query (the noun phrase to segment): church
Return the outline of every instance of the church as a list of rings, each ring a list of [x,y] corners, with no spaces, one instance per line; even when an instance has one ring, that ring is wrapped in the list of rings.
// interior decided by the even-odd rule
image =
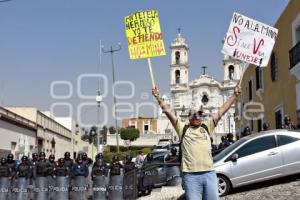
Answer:
[[[203,73],[195,80],[189,80],[189,68],[190,68],[188,60],[189,49],[185,39],[179,31],[176,38],[175,38],[170,47],[171,51],[170,78],[170,95],[168,95],[172,110],[175,112],[177,117],[183,120],[187,120],[189,109],[192,106],[196,106],[203,109],[205,116],[209,116],[211,114],[216,113],[226,100],[233,94],[235,86],[236,86],[240,78],[242,67],[241,61],[236,60],[229,56],[225,56],[223,60],[223,67],[224,77],[222,81],[218,81],[211,76],[205,73],[205,67],[203,67]],[[221,142],[221,136],[231,133],[236,137],[235,121],[234,118],[235,109],[234,104],[223,117],[222,117],[214,131],[213,138],[215,145]]]

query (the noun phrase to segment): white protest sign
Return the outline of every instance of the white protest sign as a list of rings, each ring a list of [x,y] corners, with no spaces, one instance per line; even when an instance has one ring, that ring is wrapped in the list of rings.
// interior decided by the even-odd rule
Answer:
[[[265,24],[249,18],[238,13],[233,13],[233,15],[224,43],[222,51],[223,54],[228,55],[248,63],[251,63],[258,66],[267,66],[274,44],[278,34],[278,29],[272,27]]]

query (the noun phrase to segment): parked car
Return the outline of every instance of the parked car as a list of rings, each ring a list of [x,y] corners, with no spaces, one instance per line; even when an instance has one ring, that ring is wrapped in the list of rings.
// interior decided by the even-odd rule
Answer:
[[[219,191],[219,195],[223,196],[229,193],[231,189],[250,184],[255,183],[299,173],[300,173],[300,132],[290,131],[281,129],[279,130],[272,130],[251,135],[239,140],[219,153],[218,155],[214,156],[214,166],[218,177]]]

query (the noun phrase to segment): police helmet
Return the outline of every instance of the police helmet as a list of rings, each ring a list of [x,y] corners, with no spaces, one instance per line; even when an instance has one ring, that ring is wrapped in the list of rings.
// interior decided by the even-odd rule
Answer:
[[[105,158],[104,157],[102,153],[98,153],[96,156],[96,160],[101,159]]]
[[[66,158],[70,158],[70,152],[65,152],[64,157]]]
[[[64,164],[64,158],[59,158],[58,161],[59,164]]]
[[[38,154],[37,153],[33,153],[32,156],[33,159],[37,159],[38,158]]]
[[[112,161],[119,161],[119,157],[116,155],[115,155],[112,157]]]
[[[40,152],[39,155],[39,157],[46,157],[45,152]]]
[[[27,161],[28,161],[28,157],[26,156],[22,156],[21,160],[22,162]]]
[[[7,160],[8,161],[12,161],[14,159],[14,155],[10,153],[9,155],[8,153]]]
[[[55,160],[55,155],[51,154],[49,157],[49,160]]]
[[[1,159],[1,163],[2,165],[6,164],[7,161],[6,158],[2,157]]]

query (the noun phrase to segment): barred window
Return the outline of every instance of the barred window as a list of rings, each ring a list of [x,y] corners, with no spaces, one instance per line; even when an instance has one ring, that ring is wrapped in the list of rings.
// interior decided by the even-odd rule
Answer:
[[[272,82],[276,81],[278,77],[277,78],[278,74],[277,76],[278,72],[278,68],[276,58],[275,52],[272,52],[271,57],[270,66],[271,64],[271,78]]]

